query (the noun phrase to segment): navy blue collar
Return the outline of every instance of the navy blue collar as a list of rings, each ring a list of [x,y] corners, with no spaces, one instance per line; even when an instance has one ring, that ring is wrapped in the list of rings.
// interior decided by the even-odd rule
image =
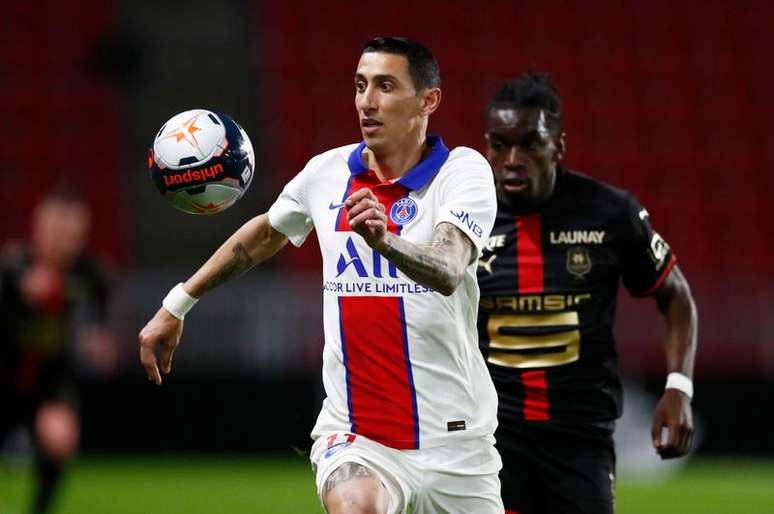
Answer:
[[[438,172],[448,158],[450,152],[443,142],[442,137],[429,135],[426,140],[431,147],[429,155],[401,177],[395,182],[411,190],[416,190],[420,189],[429,183]],[[348,165],[352,175],[358,175],[368,171],[368,166],[363,160],[363,152],[366,146],[365,142],[361,142],[348,158]]]

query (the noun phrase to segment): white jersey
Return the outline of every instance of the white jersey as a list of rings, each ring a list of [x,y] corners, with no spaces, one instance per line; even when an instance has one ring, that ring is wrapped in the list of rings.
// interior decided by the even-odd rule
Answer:
[[[298,175],[288,183],[268,212],[271,226],[287,236],[298,247],[315,227],[323,259],[324,332],[323,375],[326,398],[311,437],[334,431],[350,431],[397,449],[429,448],[457,438],[477,437],[493,433],[496,427],[497,396],[479,348],[476,324],[479,295],[475,262],[467,268],[462,284],[448,298],[411,280],[349,228],[342,202],[352,193],[367,186],[385,206],[389,231],[415,244],[430,245],[436,224],[448,222],[462,230],[480,251],[492,229],[496,213],[496,197],[491,167],[478,152],[461,146],[450,152],[439,137],[429,136],[432,152],[420,163],[396,181],[382,183],[363,161],[364,143],[337,148],[314,157]]]

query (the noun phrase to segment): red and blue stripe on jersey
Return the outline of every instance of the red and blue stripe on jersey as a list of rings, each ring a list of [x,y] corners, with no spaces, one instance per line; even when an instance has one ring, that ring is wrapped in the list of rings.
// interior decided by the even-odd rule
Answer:
[[[339,296],[342,349],[346,374],[349,413],[352,432],[394,448],[407,449],[419,448],[418,415],[406,330],[405,314],[402,297],[388,296]],[[363,187],[370,188],[389,213],[395,201],[406,196],[409,190],[398,184],[382,184],[372,171],[351,176],[345,198]],[[336,231],[351,231],[345,212],[341,212],[337,220]],[[399,235],[401,227],[388,218],[388,231]],[[381,256],[374,251],[375,262],[381,262]]]
[[[409,346],[404,299],[399,296],[340,296],[338,300],[340,317],[340,334],[346,376],[349,416],[351,431],[390,447],[401,449],[419,449],[419,419]],[[361,188],[369,188],[385,207],[385,212],[389,214],[395,202],[407,196],[411,190],[420,188],[432,179],[448,157],[448,151],[439,138],[432,141],[433,149],[428,157],[396,182],[382,182],[374,171],[367,169],[362,159],[363,143],[350,156],[349,164],[352,172],[341,202]],[[346,209],[342,207],[336,220],[335,231],[351,231],[346,215]],[[382,279],[381,256],[374,251],[374,276]],[[403,228],[387,215],[387,228],[390,233],[399,234]],[[397,271],[393,264],[389,264],[389,277],[397,277]]]

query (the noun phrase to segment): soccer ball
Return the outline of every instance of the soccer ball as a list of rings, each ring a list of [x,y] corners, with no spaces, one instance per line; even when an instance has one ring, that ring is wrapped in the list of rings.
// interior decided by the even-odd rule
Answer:
[[[227,115],[202,109],[194,109],[177,114],[167,121],[157,133],[152,147],[149,152],[148,163],[151,177],[161,194],[177,209],[193,214],[214,214],[231,206],[242,196],[251,183],[254,173],[255,157],[250,139],[240,125]]]

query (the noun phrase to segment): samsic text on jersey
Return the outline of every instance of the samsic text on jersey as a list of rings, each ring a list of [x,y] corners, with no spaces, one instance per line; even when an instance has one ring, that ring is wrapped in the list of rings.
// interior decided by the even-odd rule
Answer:
[[[651,228],[648,214],[632,195],[579,174],[559,169],[553,195],[539,212],[527,215],[515,215],[499,210],[492,234],[482,253],[477,274],[481,292],[478,325],[480,344],[499,395],[499,422],[501,431],[526,423],[558,426],[609,422],[620,416],[622,396],[613,331],[617,289],[620,277],[628,291],[635,296],[649,295],[660,285],[675,262],[670,246]]]

